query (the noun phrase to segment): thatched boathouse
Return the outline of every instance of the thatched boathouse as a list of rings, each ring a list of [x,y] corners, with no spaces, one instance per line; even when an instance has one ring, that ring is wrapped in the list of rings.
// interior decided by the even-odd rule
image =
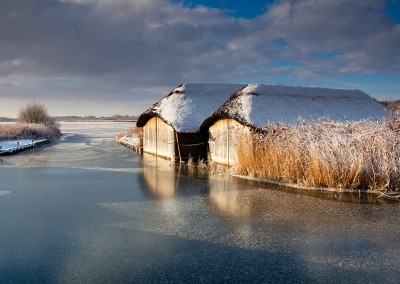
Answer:
[[[365,93],[359,90],[335,89],[313,87],[288,86],[268,84],[249,84],[234,94],[208,118],[202,124],[201,129],[209,129],[209,154],[212,160],[220,164],[233,165],[236,161],[236,154],[235,145],[237,135],[243,135],[271,123],[279,123],[292,125],[300,122],[299,118],[313,121],[324,116],[334,121],[355,121],[369,118],[375,120],[380,120],[388,114],[387,110],[380,104]]]
[[[242,84],[205,83],[185,83],[172,90],[168,95],[156,103],[143,113],[142,113],[137,122],[137,127],[143,127],[143,151],[149,153],[166,158],[176,160],[187,160],[191,156],[194,160],[207,158],[208,136],[208,129],[201,129],[200,127],[204,120],[229,99],[232,94],[246,85]]]

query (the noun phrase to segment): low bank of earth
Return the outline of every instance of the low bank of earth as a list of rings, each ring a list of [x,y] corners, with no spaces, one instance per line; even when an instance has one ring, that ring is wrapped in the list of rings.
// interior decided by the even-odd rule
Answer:
[[[269,179],[262,179],[244,175],[240,175],[232,174],[232,176],[248,180],[257,182],[273,184],[284,187],[303,190],[313,191],[317,191],[334,192],[339,193],[362,194],[360,193],[367,194],[373,194],[380,198],[400,201],[400,191],[394,191],[385,189],[377,190],[371,190],[351,189],[339,188],[317,187],[311,187],[303,186],[298,184],[281,182]]]

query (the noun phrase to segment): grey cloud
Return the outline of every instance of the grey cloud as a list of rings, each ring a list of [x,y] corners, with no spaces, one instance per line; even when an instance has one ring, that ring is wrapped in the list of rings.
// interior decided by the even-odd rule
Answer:
[[[278,58],[282,58],[303,64],[305,71],[317,70],[313,74],[332,74],[346,72],[350,73],[359,72],[391,72],[400,73],[400,64],[391,64],[390,62],[398,62],[399,56],[396,52],[396,46],[400,46],[400,27],[385,14],[385,2],[372,0],[358,1],[338,0],[334,1],[312,0],[303,1],[280,1],[271,6],[268,12],[257,20],[258,24],[249,34],[245,42],[249,44],[253,50],[259,50],[267,38],[281,38],[287,41],[287,46],[280,51],[273,52],[273,46],[264,45],[264,49],[260,52],[268,56],[269,51]],[[318,53],[325,53],[332,58],[314,56]]]
[[[62,1],[2,0],[0,12],[0,84],[17,84],[25,80],[71,78],[98,83],[88,83],[80,91],[90,88],[104,91],[91,92],[91,96],[101,97],[109,90],[104,86],[111,86],[119,97],[139,96],[144,93],[128,91],[133,88],[155,86],[173,86],[184,81],[233,81],[250,75],[267,77],[282,72],[296,76],[323,76],[359,72],[400,72],[398,48],[400,44],[400,27],[384,14],[385,2],[372,0],[360,1],[344,0],[326,1],[322,0],[278,1],[271,5],[264,15],[251,20],[237,19],[224,15],[221,10],[202,7],[191,9],[163,0],[66,0]],[[279,66],[281,59],[288,61],[288,66]]]
[[[3,68],[2,72],[22,72],[45,76],[59,75],[104,77],[109,76],[113,79],[121,77],[120,83],[126,83],[125,78],[130,76],[130,82],[142,84],[158,84],[172,80],[180,80],[183,72],[197,67],[187,65],[187,60],[192,57],[206,53],[210,47],[224,48],[226,38],[237,34],[241,29],[237,23],[213,10],[208,13],[204,8],[192,10],[160,0],[144,1],[126,1],[119,1],[55,1],[6,1],[6,7],[3,11],[9,11],[0,20],[0,33],[2,40],[0,44],[0,58],[2,62],[19,60],[25,64],[12,70]]]

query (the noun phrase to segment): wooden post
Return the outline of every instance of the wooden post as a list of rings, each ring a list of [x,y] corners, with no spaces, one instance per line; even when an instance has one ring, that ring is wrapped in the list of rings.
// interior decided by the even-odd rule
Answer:
[[[228,166],[230,166],[230,120],[227,120],[227,156]]]
[[[155,142],[156,146],[155,144],[156,148],[155,151],[156,156],[158,156],[158,119],[160,118],[156,117],[155,124],[155,138],[156,144]]]
[[[181,154],[180,150],[180,146],[178,136],[177,131],[175,131],[176,142],[177,144],[179,159],[180,162],[182,162]]]

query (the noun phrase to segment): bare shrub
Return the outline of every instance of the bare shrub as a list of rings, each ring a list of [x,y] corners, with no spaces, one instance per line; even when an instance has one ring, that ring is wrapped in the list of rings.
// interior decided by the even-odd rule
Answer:
[[[33,102],[20,109],[18,116],[18,121],[22,123],[34,123],[41,124],[52,125],[56,122],[48,115],[48,113],[47,109],[44,104],[33,101]]]
[[[324,120],[318,123],[306,122],[299,125],[287,126],[277,124],[268,126],[261,131],[238,139],[237,150],[238,162],[234,171],[238,174],[249,175],[258,178],[271,179],[288,183],[293,183],[313,187],[319,187],[378,190],[382,188],[399,189],[400,179],[399,170],[400,146],[400,138],[397,132],[399,123],[394,121],[376,122],[369,120],[347,123],[332,122]]]

